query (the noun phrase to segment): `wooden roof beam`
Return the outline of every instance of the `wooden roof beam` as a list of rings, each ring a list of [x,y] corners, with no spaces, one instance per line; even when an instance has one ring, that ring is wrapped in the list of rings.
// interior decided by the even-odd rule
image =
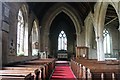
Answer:
[[[119,17],[116,17],[114,18],[105,24],[105,26],[106,26],[118,18]]]

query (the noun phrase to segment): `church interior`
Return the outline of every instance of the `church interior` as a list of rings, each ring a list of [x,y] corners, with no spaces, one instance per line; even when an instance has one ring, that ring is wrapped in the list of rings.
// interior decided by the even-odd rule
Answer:
[[[120,80],[120,2],[119,0],[115,2],[112,0],[107,1],[109,2],[104,2],[104,0],[97,1],[99,2],[40,2],[0,2],[0,79],[3,80],[67,80],[65,79],[72,80]]]

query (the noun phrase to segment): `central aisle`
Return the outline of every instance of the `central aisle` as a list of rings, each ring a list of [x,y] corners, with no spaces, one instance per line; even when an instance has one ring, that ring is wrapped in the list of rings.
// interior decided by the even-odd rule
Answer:
[[[58,61],[57,60],[56,65],[53,75],[52,73],[52,76],[50,80],[76,80],[76,79],[70,67],[68,62],[66,61]]]

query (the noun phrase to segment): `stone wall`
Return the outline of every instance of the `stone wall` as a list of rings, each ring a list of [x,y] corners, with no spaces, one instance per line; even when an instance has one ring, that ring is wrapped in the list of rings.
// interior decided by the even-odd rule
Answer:
[[[2,14],[2,3],[0,1],[0,69],[2,65],[2,35],[1,26]]]
[[[28,10],[30,9],[29,8],[27,4],[26,3],[18,2],[9,2],[5,3],[1,3],[3,4],[2,8],[3,10],[1,11],[5,14],[2,14],[2,19],[4,20],[0,21],[1,22],[2,22],[2,46],[3,47],[2,52],[2,57],[3,65],[6,64],[15,62],[29,60],[37,58],[38,57],[32,57],[32,53],[31,49],[32,45],[31,47],[31,42],[30,38],[33,22],[34,19],[37,19],[33,12]],[[28,13],[27,15],[29,16],[25,16],[28,21],[27,25],[28,27],[28,47],[29,45],[28,50],[28,56],[17,56],[17,32],[18,12],[21,7],[24,4],[25,5]],[[15,46],[14,45],[14,50],[11,54],[10,49],[10,46],[12,41]],[[6,15],[5,13],[6,11]]]

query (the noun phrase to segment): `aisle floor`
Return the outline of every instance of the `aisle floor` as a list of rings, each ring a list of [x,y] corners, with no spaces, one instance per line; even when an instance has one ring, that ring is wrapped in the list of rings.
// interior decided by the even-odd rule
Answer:
[[[54,71],[52,75],[50,80],[76,80],[76,79],[69,65],[69,62],[67,61],[56,61],[56,66]]]

